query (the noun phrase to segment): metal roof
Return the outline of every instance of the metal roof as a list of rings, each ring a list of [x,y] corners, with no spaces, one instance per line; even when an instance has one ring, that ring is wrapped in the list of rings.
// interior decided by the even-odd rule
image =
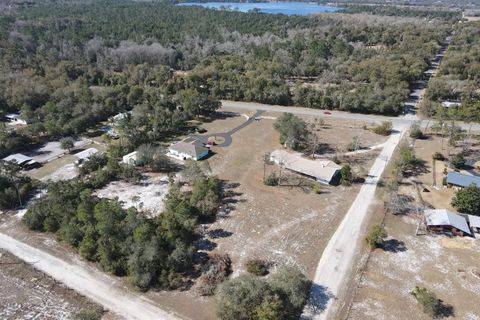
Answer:
[[[98,150],[95,148],[89,148],[81,152],[75,154],[75,156],[79,158],[80,159],[87,159],[89,158],[94,154],[98,153]]]
[[[478,216],[471,215],[467,215],[470,225],[470,227],[475,228],[480,228],[480,217]]]
[[[197,158],[205,153],[209,151],[209,149],[204,146],[204,143],[199,140],[192,137],[189,137],[179,142],[174,144],[169,147],[170,150],[173,150],[179,153],[185,154],[195,158]]]
[[[271,160],[278,164],[281,163],[286,168],[315,178],[318,180],[322,180],[330,183],[335,175],[342,167],[332,161],[324,159],[308,159],[304,157],[299,153],[293,153],[282,150],[275,150],[270,155]]]
[[[462,174],[458,172],[449,172],[447,175],[447,183],[450,184],[457,185],[455,186],[467,187],[473,183],[475,185],[480,188],[480,177],[470,175]]]
[[[5,161],[14,161],[18,164],[20,165],[26,163],[26,162],[30,162],[33,160],[32,158],[19,153],[15,154],[13,154],[3,159]]]
[[[451,226],[455,228],[471,235],[472,233],[468,226],[466,218],[462,216],[448,210],[444,209],[428,209],[424,211],[426,220],[427,226]]]

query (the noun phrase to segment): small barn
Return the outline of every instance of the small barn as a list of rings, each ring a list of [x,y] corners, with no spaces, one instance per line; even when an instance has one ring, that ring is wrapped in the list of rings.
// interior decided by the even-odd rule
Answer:
[[[30,169],[39,166],[39,163],[32,158],[28,156],[18,153],[17,154],[13,154],[5,158],[3,158],[3,161],[7,161],[14,162],[19,165],[24,169]]]
[[[122,162],[130,166],[135,166],[137,161],[137,151],[134,151],[122,157]]]
[[[471,215],[467,215],[468,222],[471,230],[475,233],[479,233],[480,235],[480,217],[478,216]]]
[[[446,209],[428,209],[424,211],[426,227],[429,232],[437,233],[450,234],[458,236],[463,236],[467,235],[472,236],[472,232],[469,227],[466,218],[458,214],[453,212]]]
[[[334,185],[339,183],[341,166],[338,165],[332,161],[325,159],[310,159],[306,158],[300,153],[289,152],[285,150],[275,150],[270,155],[270,160],[276,164],[280,164],[287,169],[312,178],[321,183]]]
[[[75,161],[76,164],[80,164],[89,159],[93,155],[99,153],[99,151],[95,148],[89,148],[87,149],[75,154],[75,156],[79,159]]]
[[[447,185],[459,188],[464,188],[469,186],[473,184],[480,188],[480,177],[476,176],[463,174],[458,172],[452,171],[447,174]]]

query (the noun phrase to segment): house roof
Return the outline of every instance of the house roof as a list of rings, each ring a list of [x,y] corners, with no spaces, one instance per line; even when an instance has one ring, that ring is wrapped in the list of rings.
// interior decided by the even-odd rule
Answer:
[[[2,160],[7,161],[14,161],[18,164],[21,165],[27,163],[31,164],[36,162],[32,158],[19,153],[16,154],[12,154]]]
[[[470,175],[462,174],[458,172],[449,172],[447,175],[447,183],[450,184],[457,185],[455,186],[467,187],[473,183],[475,185],[480,188],[480,177]]]
[[[94,154],[98,153],[98,150],[95,148],[90,148],[76,154],[74,155],[80,159],[87,159],[91,157]]]
[[[470,227],[475,228],[480,228],[480,216],[468,215],[467,216],[469,221]]]
[[[195,158],[203,154],[209,150],[210,149],[206,148],[202,142],[192,137],[189,137],[179,142],[172,145],[169,149],[175,151],[179,153],[185,154]]]
[[[336,173],[342,168],[332,161],[324,159],[308,159],[304,157],[299,153],[288,152],[284,150],[275,150],[270,154],[271,160],[277,163],[282,163],[285,168],[319,179],[330,182],[333,178]]]
[[[424,211],[426,220],[427,226],[451,226],[455,228],[471,235],[472,234],[470,229],[468,226],[466,218],[453,212],[446,209],[428,209]]]

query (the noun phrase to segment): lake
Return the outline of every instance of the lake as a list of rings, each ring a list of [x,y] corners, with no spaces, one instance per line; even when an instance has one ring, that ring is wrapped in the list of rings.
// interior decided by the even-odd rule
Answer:
[[[179,6],[200,6],[213,9],[225,9],[237,11],[246,12],[256,9],[263,13],[293,15],[307,15],[322,12],[333,12],[342,9],[341,7],[319,5],[315,3],[299,2],[273,2],[251,3],[227,2],[190,2],[186,3],[180,3]]]

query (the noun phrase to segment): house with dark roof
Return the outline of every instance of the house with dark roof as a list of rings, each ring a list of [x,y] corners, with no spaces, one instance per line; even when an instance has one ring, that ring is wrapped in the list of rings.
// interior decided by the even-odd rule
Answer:
[[[472,236],[473,234],[469,226],[465,217],[453,212],[446,209],[426,209],[424,213],[426,227],[428,231],[436,233],[445,233],[460,236],[468,235]]]
[[[204,158],[208,155],[210,150],[205,145],[203,142],[193,137],[189,137],[181,141],[170,146],[167,155],[180,160],[186,160],[191,159],[196,161]]]
[[[476,176],[463,174],[458,172],[449,172],[447,175],[447,185],[462,188],[467,187],[473,184],[480,188],[480,177]]]

